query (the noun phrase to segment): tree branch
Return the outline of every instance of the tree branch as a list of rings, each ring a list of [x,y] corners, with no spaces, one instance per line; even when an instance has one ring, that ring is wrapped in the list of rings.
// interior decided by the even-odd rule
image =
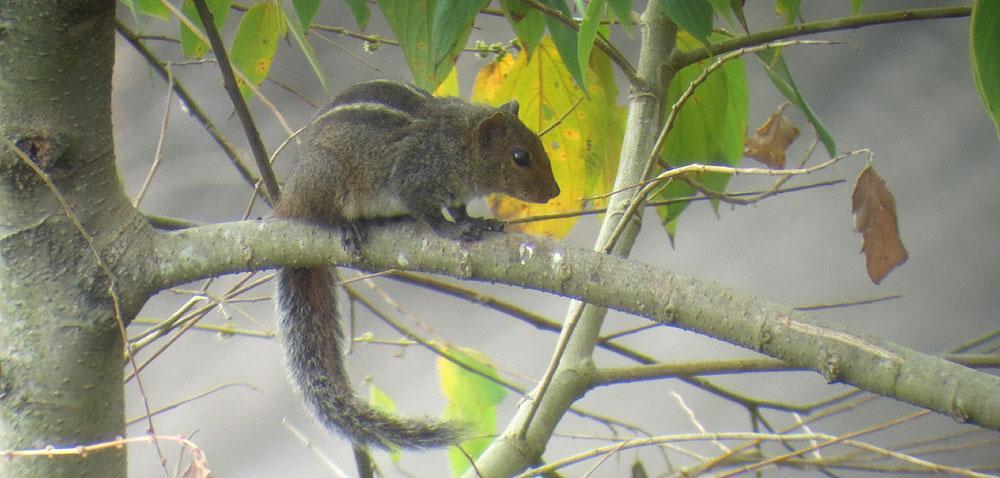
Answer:
[[[677,363],[665,363],[650,365],[601,369],[595,373],[593,386],[604,386],[622,383],[697,375],[735,374],[736,373],[766,371],[784,371],[795,370],[781,361],[770,358],[746,358],[739,359],[696,361]]]
[[[280,192],[276,177],[270,164],[265,148],[255,125],[251,114],[241,94],[237,85],[236,77],[224,45],[214,22],[212,14],[204,0],[193,0],[213,51],[218,61],[220,71],[223,77],[225,89],[228,94],[243,127],[269,197],[273,202],[277,202]]]
[[[971,15],[971,6],[934,8],[894,11],[797,24],[759,32],[711,45],[708,49],[704,48],[687,51],[676,51],[670,61],[674,68],[679,69],[710,57],[742,48],[764,44],[772,41],[830,31],[852,29],[868,26],[891,23],[947,18],[965,17]]]
[[[786,362],[789,366],[817,371],[829,381],[848,383],[880,395],[892,397],[991,429],[1000,430],[1000,377],[989,375],[876,338],[861,338],[840,327],[812,320],[807,314],[713,284],[661,270],[652,266],[565,245],[555,241],[513,234],[495,234],[477,243],[462,244],[437,237],[412,221],[395,221],[391,225],[371,226],[366,247],[355,257],[342,249],[341,235],[334,230],[282,221],[262,222],[243,221],[158,234],[154,248],[159,288],[219,274],[273,267],[337,264],[369,270],[401,269],[438,273],[462,278],[515,285],[580,299],[589,303],[647,317],[658,322],[693,331],[754,350]]]

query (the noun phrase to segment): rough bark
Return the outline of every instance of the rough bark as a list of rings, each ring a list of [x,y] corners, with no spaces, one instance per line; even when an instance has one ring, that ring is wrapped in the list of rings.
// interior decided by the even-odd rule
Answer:
[[[127,319],[144,301],[148,289],[146,260],[133,254],[150,243],[149,227],[126,199],[115,166],[111,120],[111,78],[114,55],[113,21],[115,8],[114,0],[63,1],[0,1],[0,135],[5,140],[0,143],[0,449],[9,450],[70,446],[111,440],[124,434],[122,354],[123,344],[118,318]],[[80,457],[0,459],[0,477],[123,476],[127,470],[124,449]],[[14,144],[38,169],[31,168],[9,145]],[[111,284],[117,284],[118,308],[112,299]]]

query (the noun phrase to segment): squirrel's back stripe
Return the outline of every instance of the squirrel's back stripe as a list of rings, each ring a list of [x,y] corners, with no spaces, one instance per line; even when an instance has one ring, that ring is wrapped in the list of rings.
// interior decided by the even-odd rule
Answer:
[[[409,114],[414,115],[430,101],[435,98],[425,91],[408,84],[387,80],[376,80],[354,85],[346,89],[334,98],[324,109],[331,109],[343,105],[365,102],[370,102],[374,98],[378,98],[378,102],[386,108],[398,110]]]
[[[415,118],[403,110],[388,107],[381,103],[363,102],[335,105],[323,112],[319,117],[327,117],[336,115],[339,120],[351,123],[358,123],[389,127],[402,127],[412,122]]]

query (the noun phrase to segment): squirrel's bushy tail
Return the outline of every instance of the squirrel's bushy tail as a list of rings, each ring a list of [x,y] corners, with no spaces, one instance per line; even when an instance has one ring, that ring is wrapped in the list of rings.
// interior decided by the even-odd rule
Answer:
[[[462,429],[453,423],[424,419],[399,418],[375,409],[354,397],[343,363],[341,348],[342,332],[339,321],[333,275],[327,267],[308,268],[284,268],[279,271],[277,282],[277,300],[279,316],[279,331],[286,354],[286,363],[292,380],[313,413],[327,428],[338,431],[357,443],[384,448],[391,444],[404,448],[431,448],[455,444],[462,439]]]

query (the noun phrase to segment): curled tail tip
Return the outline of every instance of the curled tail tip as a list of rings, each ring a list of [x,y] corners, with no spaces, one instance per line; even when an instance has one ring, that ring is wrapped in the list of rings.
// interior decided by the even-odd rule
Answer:
[[[455,422],[437,422],[406,420],[401,423],[408,428],[407,433],[402,435],[395,435],[391,434],[379,438],[383,441],[378,446],[385,448],[392,446],[409,449],[425,449],[442,448],[457,445],[469,436],[468,429],[462,424]]]
[[[404,418],[384,413],[373,408],[362,402],[356,402],[362,409],[348,424],[343,420],[347,416],[327,417],[331,420],[323,420],[329,426],[343,433],[346,437],[355,442],[383,449],[395,447],[406,449],[429,449],[440,448],[456,445],[470,436],[469,427],[464,423],[453,421],[439,421],[428,418]]]
[[[340,433],[354,442],[384,449],[394,446],[409,449],[439,448],[457,444],[469,435],[469,428],[458,422],[440,421],[427,418],[404,418],[378,410],[354,396],[343,362],[340,343],[342,333],[339,323],[333,277],[327,267],[281,268],[278,277],[279,330],[285,349],[286,361],[291,379],[316,417],[331,431]]]

